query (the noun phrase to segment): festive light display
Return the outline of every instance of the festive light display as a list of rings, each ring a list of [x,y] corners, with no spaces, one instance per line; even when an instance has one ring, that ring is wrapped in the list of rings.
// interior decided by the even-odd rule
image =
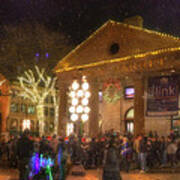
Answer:
[[[77,80],[74,81],[70,87],[70,91],[69,96],[71,100],[71,104],[69,110],[70,114],[70,119],[74,122],[78,120],[82,120],[82,122],[86,122],[87,121],[89,117],[88,113],[90,112],[90,108],[88,106],[89,102],[89,98],[91,95],[92,94],[88,91],[89,87],[89,83],[87,81],[85,76],[84,75],[79,83]]]
[[[56,71],[58,73],[66,71],[70,71],[78,69],[82,69],[98,67],[109,64],[120,63],[127,61],[133,60],[135,64],[135,60],[140,58],[144,58],[149,56],[162,54],[171,52],[175,52],[180,50],[180,47],[175,47],[173,48],[168,48],[150,51],[143,53],[134,54],[132,55],[119,58],[115,59],[106,60],[98,62],[82,65],[75,66],[71,67],[61,68],[62,69],[57,68]]]
[[[43,154],[38,155],[40,154],[38,153],[34,153],[34,154],[31,159],[30,162],[31,170],[29,174],[30,179],[31,178],[39,173],[40,173],[40,172],[42,168],[47,170],[45,171],[49,178],[49,180],[53,180],[52,174],[51,167],[54,166],[54,160],[53,160],[49,157],[45,158],[44,159]]]
[[[53,96],[57,96],[56,95],[55,85],[57,77],[53,78],[47,75],[45,75],[45,69],[39,69],[38,66],[35,66],[35,68],[37,75],[34,75],[34,72],[31,70],[25,71],[24,76],[18,77],[19,82],[22,89],[23,90],[21,94],[18,94],[21,96],[28,99],[34,103],[35,104],[36,104],[37,115],[39,123],[39,130],[40,136],[42,136],[44,132],[44,102],[46,97],[50,94],[52,94]],[[57,104],[54,106],[57,106],[58,102],[56,101],[53,102]],[[43,87],[39,85],[42,83],[44,84]],[[55,115],[56,120],[57,119],[57,115]],[[56,113],[58,112],[57,110]]]
[[[120,86],[120,82],[116,80],[117,81],[110,79],[112,80],[110,80],[106,83],[103,86],[103,99],[108,103],[116,103],[122,96],[122,92],[120,91],[122,91]]]

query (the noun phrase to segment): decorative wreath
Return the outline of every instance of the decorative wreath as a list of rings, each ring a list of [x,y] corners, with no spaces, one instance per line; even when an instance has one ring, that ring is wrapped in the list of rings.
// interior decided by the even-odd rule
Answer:
[[[116,103],[119,99],[120,101],[120,99],[122,95],[120,85],[121,84],[117,81],[111,81],[113,80],[109,81],[108,83],[105,83],[103,89],[104,89],[103,94],[103,99],[108,103]]]

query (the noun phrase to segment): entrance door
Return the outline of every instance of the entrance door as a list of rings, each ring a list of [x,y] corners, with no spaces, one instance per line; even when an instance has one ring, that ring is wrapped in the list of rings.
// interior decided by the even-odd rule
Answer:
[[[125,115],[125,129],[126,133],[130,133],[133,134],[134,132],[134,108],[133,107],[129,109],[128,109]]]

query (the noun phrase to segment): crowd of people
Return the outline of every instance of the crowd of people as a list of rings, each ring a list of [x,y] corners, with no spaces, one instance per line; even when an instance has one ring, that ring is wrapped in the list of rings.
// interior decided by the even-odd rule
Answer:
[[[147,136],[140,134],[135,137],[130,134],[124,135],[117,133],[112,130],[98,137],[88,138],[90,137],[78,137],[74,135],[67,137],[59,137],[55,135],[46,137],[33,137],[29,135],[29,131],[25,130],[21,137],[13,136],[6,142],[1,141],[0,156],[1,159],[6,159],[10,167],[19,169],[20,175],[20,180],[34,179],[43,179],[43,173],[39,171],[39,173],[32,176],[29,175],[32,170],[31,160],[34,153],[43,154],[44,157],[50,157],[53,161],[52,173],[53,179],[64,180],[72,165],[80,164],[84,166],[85,169],[90,169],[103,168],[103,180],[108,180],[110,179],[117,180],[121,179],[119,171],[124,171],[128,172],[134,169],[139,169],[139,173],[144,173],[154,168],[162,168],[169,165],[172,168],[176,166],[180,160],[180,143],[179,138],[175,135],[173,131],[166,137],[162,136],[160,137],[156,132],[154,133],[150,132]]]

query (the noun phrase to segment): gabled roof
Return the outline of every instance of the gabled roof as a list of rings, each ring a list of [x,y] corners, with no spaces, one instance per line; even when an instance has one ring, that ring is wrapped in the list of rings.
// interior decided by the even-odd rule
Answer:
[[[180,47],[180,39],[169,35],[149,30],[146,29],[109,20],[102,26],[96,31],[86,40],[79,45],[60,61],[54,69],[56,73],[65,71],[69,71],[77,68],[78,67],[87,67],[91,64],[99,63],[111,60],[116,59],[121,59],[126,57],[133,56],[140,54],[151,52],[164,49],[169,49],[173,48]],[[111,53],[110,48],[115,43],[119,45],[119,49],[117,53]]]

